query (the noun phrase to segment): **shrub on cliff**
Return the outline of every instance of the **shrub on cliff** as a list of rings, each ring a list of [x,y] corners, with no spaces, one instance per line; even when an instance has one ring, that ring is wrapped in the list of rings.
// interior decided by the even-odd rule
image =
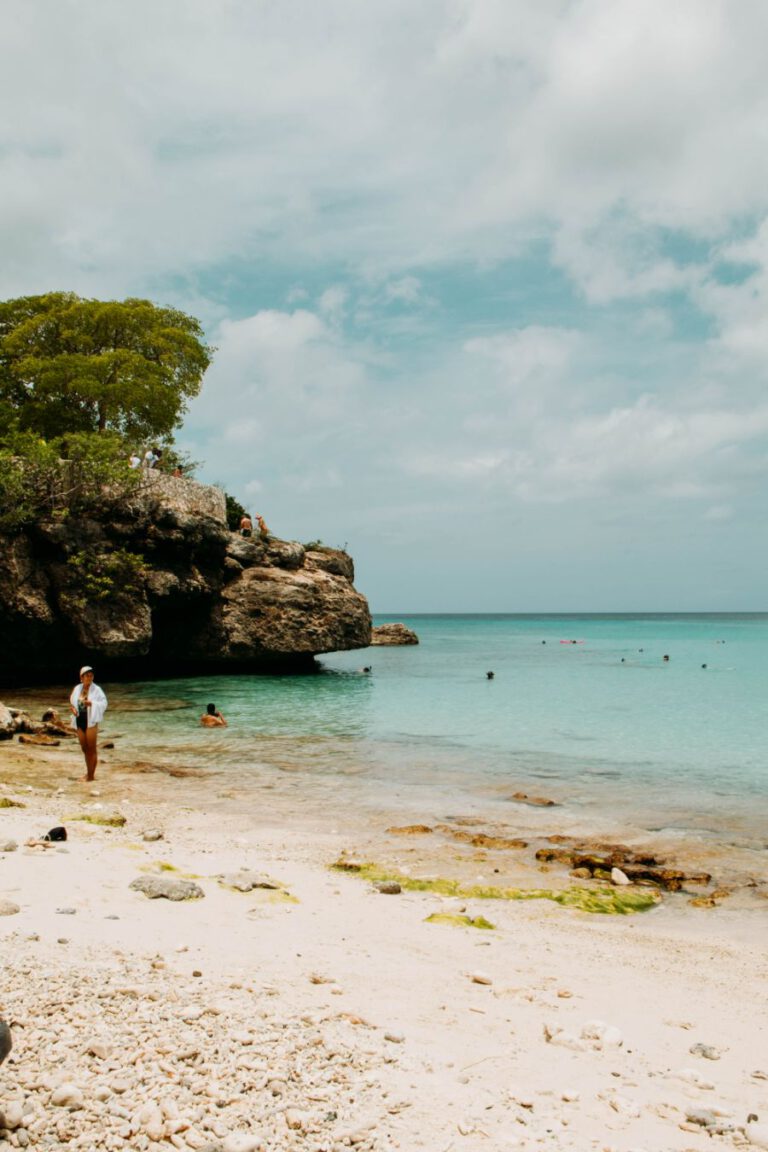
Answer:
[[[0,529],[12,530],[42,518],[63,518],[92,511],[124,496],[140,480],[139,473],[128,469],[123,443],[114,433],[101,436],[84,433],[74,433],[47,441],[28,433],[6,434],[0,453]]]

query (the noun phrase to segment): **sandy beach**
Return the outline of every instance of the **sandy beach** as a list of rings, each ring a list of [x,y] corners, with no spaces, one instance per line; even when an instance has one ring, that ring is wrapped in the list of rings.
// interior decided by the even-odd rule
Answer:
[[[297,811],[192,805],[189,780],[106,762],[93,786],[78,782],[82,760],[74,741],[51,750],[0,744],[1,787],[0,807],[1,1015],[11,1023],[15,1048],[0,1072],[1,1139],[10,1146],[89,1149],[330,1150],[588,1149],[655,1152],[744,1145],[768,1147],[768,1085],[766,919],[762,909],[693,908],[678,893],[647,913],[622,916],[592,915],[545,900],[486,900],[421,891],[382,892],[358,874],[331,870],[334,862],[387,858],[401,876],[455,876],[481,884],[503,870],[504,852],[435,844],[429,836],[402,836],[340,818],[309,822]],[[203,896],[189,900],[153,899],[131,883],[156,879],[197,886]],[[67,842],[27,846],[56,824],[67,827]],[[124,818],[120,826],[83,821],[89,819]]]

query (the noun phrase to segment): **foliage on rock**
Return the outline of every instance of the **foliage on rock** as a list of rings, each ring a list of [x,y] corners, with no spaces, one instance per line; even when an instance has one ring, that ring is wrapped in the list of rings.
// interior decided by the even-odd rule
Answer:
[[[141,556],[121,548],[111,552],[97,553],[81,550],[69,557],[67,563],[76,576],[80,598],[86,601],[99,601],[111,598],[130,597],[141,590],[148,566]]]

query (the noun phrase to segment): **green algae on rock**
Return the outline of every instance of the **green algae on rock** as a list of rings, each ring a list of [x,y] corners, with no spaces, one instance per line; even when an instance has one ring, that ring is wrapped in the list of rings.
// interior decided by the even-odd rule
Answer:
[[[426,923],[437,923],[471,927],[483,930],[495,930],[496,926],[482,916],[472,917],[465,915],[442,913],[434,913],[424,919]]]
[[[78,815],[71,815],[65,818],[67,820],[71,822],[75,821],[88,823],[93,825],[109,827],[123,827],[127,822],[126,817],[120,814],[106,814],[102,815],[98,814],[82,814]]]
[[[25,806],[22,802],[13,800],[7,797],[0,797],[0,808],[24,808]]]
[[[391,881],[399,883],[404,890],[433,892],[441,895],[480,899],[515,900],[547,899],[564,906],[592,913],[625,915],[648,910],[659,904],[660,898],[656,891],[629,892],[625,889],[591,889],[572,887],[563,890],[502,888],[493,886],[464,886],[459,881],[443,878],[419,879],[388,871],[373,863],[358,863],[342,858],[331,866],[334,870],[348,872],[372,882]]]

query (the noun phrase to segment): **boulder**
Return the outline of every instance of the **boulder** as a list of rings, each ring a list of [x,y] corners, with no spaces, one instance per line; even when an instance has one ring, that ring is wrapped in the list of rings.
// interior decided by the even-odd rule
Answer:
[[[402,623],[388,623],[377,626],[372,629],[370,642],[372,646],[384,646],[415,645],[419,644],[418,635]]]
[[[176,902],[204,898],[204,892],[195,882],[187,880],[174,878],[163,875],[157,876],[144,876],[137,878],[130,883],[129,887],[133,890],[144,893],[149,899],[164,898]]]

